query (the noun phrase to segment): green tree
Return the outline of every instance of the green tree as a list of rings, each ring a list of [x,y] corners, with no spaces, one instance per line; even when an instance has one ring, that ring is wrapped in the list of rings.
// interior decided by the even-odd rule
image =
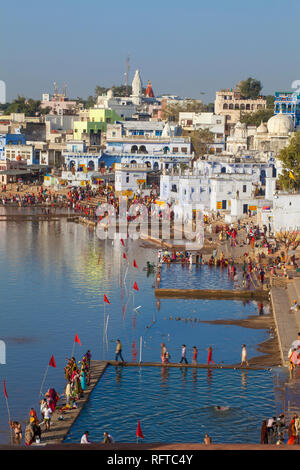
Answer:
[[[195,154],[195,159],[196,159],[205,154],[209,153],[209,148],[212,143],[213,145],[214,139],[214,134],[207,129],[198,129],[200,130],[188,131],[183,131],[183,136],[187,136],[191,138],[191,139],[193,150]]]
[[[300,132],[296,132],[294,136],[291,139],[289,145],[280,151],[276,158],[282,163],[282,171],[278,178],[278,182],[281,188],[288,191],[299,191],[300,185]]]
[[[261,122],[266,122],[272,117],[274,113],[273,108],[268,108],[264,109],[261,109],[253,113],[241,113],[241,116],[240,121],[248,125],[252,125],[259,126]]]
[[[271,108],[274,109],[274,105],[275,97],[274,95],[266,95],[265,98],[267,102],[267,108]]]
[[[23,96],[17,96],[19,97],[12,101],[6,109],[6,113],[10,114],[11,113],[23,113],[27,116],[36,116],[42,114],[46,114],[44,113],[48,111],[46,110],[48,109],[44,110],[40,107],[41,102],[40,100],[28,99],[27,99]]]
[[[107,92],[109,88],[108,88],[101,86],[97,85],[95,88],[95,96],[97,97],[107,93]]]
[[[203,109],[203,103],[199,102],[197,100],[187,103],[171,103],[166,106],[163,110],[163,119],[170,120],[168,121],[178,122],[179,120],[179,113],[182,112],[195,112],[197,113],[202,111]]]
[[[237,88],[240,92],[243,97],[247,99],[257,99],[260,94],[262,89],[262,85],[260,81],[256,79],[250,77],[245,80],[242,80],[237,84]]]

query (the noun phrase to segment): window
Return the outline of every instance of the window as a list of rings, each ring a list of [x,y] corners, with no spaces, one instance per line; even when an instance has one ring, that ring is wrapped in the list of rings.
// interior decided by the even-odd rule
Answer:
[[[243,191],[244,193],[247,192],[247,186],[245,185],[243,185]]]
[[[178,147],[173,147],[173,153],[178,153]]]
[[[129,183],[129,176],[126,176],[126,183]]]
[[[182,153],[187,153],[187,148],[186,147],[182,147],[181,149]]]

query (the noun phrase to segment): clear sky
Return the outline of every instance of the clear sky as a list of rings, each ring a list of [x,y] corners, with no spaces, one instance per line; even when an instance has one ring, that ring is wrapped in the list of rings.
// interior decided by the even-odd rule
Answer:
[[[156,95],[167,93],[202,99],[205,103],[214,100],[216,90],[233,86],[240,80],[250,76],[261,80],[264,94],[272,94],[277,90],[291,90],[291,82],[300,78],[299,30],[300,18],[300,0],[216,0],[212,1],[192,0],[80,0],[15,0],[3,2],[0,11],[0,47],[1,59],[0,78],[6,82],[8,102],[19,94],[39,99],[42,93],[55,91],[52,82],[56,81],[60,89],[66,81],[68,97],[85,97],[94,93],[95,85],[111,86],[125,84],[126,57],[130,55],[130,69],[129,78],[131,83],[135,69],[139,67],[144,85],[150,78]]]

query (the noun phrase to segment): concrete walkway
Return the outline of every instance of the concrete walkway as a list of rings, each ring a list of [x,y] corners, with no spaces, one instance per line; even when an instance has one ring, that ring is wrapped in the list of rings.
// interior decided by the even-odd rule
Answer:
[[[61,414],[58,408],[53,414],[51,420],[51,429],[48,431],[43,431],[41,442],[43,445],[48,444],[55,444],[63,442],[72,426],[78,417],[82,409],[89,398],[90,394],[102,376],[108,364],[106,361],[91,361],[91,374],[90,383],[86,391],[84,391],[82,398],[76,402],[78,407],[79,408],[67,410],[63,415],[63,420],[58,419]],[[65,400],[60,400],[57,406],[61,407],[65,405]]]

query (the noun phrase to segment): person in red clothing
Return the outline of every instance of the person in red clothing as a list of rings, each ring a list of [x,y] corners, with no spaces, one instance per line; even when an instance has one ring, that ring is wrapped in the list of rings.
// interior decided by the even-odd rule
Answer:
[[[208,365],[212,362],[214,365],[215,363],[212,358],[212,349],[211,345],[208,349],[208,353],[207,364]]]
[[[193,348],[193,353],[192,362],[193,364],[197,364],[197,357],[198,351],[195,345]]]

